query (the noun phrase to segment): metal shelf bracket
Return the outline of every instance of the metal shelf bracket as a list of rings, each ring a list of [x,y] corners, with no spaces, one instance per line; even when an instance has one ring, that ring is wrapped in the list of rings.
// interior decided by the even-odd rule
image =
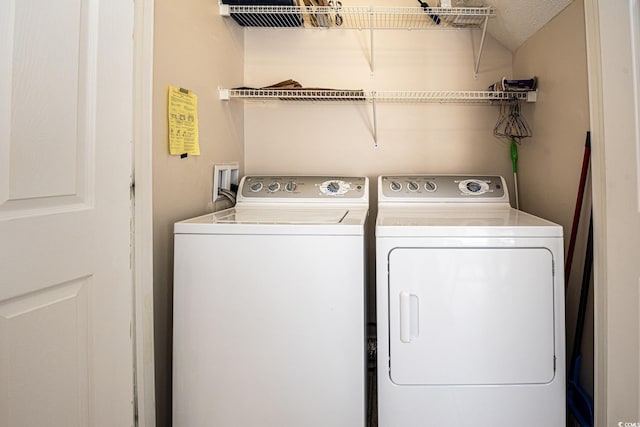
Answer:
[[[475,63],[474,73],[474,77],[477,81],[478,77],[478,73],[480,61],[484,45],[487,29],[488,20],[489,16],[485,16],[483,26],[482,32],[481,39],[478,52]]]
[[[376,99],[376,92],[374,91],[372,92],[371,93],[372,109],[373,117],[373,130],[374,148],[378,148],[379,146],[378,140],[377,123]]]

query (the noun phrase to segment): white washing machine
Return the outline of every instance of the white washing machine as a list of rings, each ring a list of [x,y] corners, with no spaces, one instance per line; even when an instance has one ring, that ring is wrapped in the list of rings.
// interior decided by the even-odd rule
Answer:
[[[352,427],[365,425],[365,249],[364,230],[368,212],[368,179],[363,177],[249,176],[241,180],[236,207],[175,224],[173,364],[173,426],[260,427]]]
[[[378,379],[378,414],[380,427],[470,426],[477,427],[552,427],[565,425],[565,351],[563,261],[563,232],[559,225],[511,208],[505,182],[500,176],[415,175],[411,176],[381,176],[378,181],[378,214],[376,223]]]

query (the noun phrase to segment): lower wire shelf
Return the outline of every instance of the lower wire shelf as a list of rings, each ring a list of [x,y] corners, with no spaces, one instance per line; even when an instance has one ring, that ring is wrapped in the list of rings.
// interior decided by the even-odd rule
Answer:
[[[429,91],[389,91],[332,89],[229,89],[219,88],[219,98],[226,101],[234,99],[253,101],[284,101],[307,102],[377,102],[412,103],[467,103],[492,104],[510,100],[519,100],[527,102],[537,102],[537,91],[512,91],[508,92],[492,91],[449,91],[445,90]]]
[[[485,105],[495,105],[513,101],[537,102],[537,90],[530,91],[393,91],[354,90],[344,89],[254,89],[249,88],[227,89],[219,88],[219,99],[224,101],[237,100],[260,102],[300,102],[323,103],[368,103],[372,104],[373,122],[372,135],[375,147],[379,146],[378,139],[376,106],[377,102],[392,103],[450,103]]]

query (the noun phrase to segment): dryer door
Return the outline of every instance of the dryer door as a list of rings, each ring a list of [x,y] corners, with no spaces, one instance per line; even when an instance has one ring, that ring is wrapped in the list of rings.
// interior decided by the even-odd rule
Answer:
[[[394,383],[404,385],[480,385],[549,383],[555,376],[553,290],[554,286],[552,253],[545,248],[449,248],[395,248],[389,254],[389,300],[390,376]]]

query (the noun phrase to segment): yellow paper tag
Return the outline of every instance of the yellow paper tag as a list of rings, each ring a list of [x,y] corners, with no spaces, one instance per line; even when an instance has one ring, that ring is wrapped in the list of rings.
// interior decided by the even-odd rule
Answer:
[[[200,155],[199,145],[198,128],[197,96],[190,91],[186,89],[169,86],[168,101],[169,146],[170,155]]]

